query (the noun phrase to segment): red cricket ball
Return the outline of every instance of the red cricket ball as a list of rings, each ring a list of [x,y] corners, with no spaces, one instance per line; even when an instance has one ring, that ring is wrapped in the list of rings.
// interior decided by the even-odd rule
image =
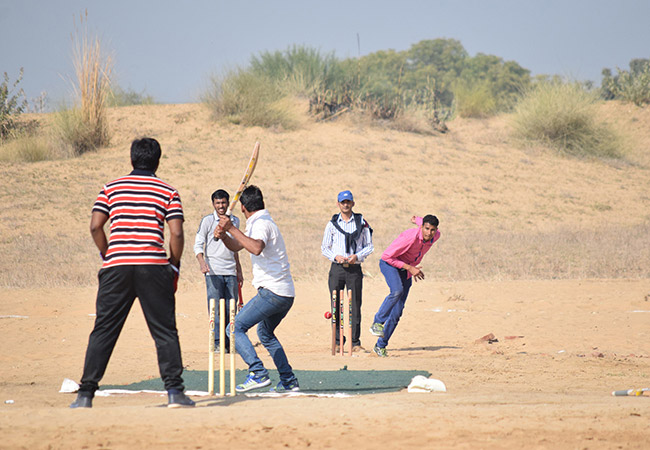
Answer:
[[[327,319],[331,319],[332,315],[330,311],[326,311],[324,314],[324,317]]]

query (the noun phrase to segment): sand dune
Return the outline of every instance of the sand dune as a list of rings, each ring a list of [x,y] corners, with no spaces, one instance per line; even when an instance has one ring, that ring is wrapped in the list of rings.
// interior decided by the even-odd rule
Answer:
[[[602,111],[631,141],[626,161],[590,161],[564,157],[542,148],[522,148],[510,138],[507,115],[485,120],[455,120],[446,135],[424,136],[381,129],[351,118],[318,125],[305,119],[300,130],[288,132],[218,125],[201,105],[157,105],[112,109],[109,114],[113,135],[111,147],[72,160],[0,165],[0,331],[4,344],[0,352],[0,448],[249,448],[263,446],[270,448],[378,448],[646,448],[649,437],[650,400],[646,397],[611,397],[612,390],[650,387],[650,244],[647,231],[650,220],[650,111],[608,102]],[[160,139],[164,155],[158,174],[180,190],[186,213],[186,247],[176,311],[185,367],[194,370],[207,370],[207,325],[203,284],[190,247],[201,216],[210,212],[209,194],[217,188],[235,189],[256,139],[263,147],[254,180],[265,192],[267,204],[285,237],[297,287],[296,304],[278,330],[294,368],[307,370],[424,369],[447,384],[448,393],[367,395],[350,398],[203,399],[194,410],[159,409],[166,399],[150,394],[96,398],[93,411],[68,410],[72,395],[57,393],[64,378],[80,378],[88,335],[92,328],[98,259],[88,232],[89,211],[102,183],[129,171],[128,146],[133,138],[144,134]],[[415,284],[385,360],[368,353],[343,358],[329,356],[329,326],[322,313],[328,308],[326,275],[328,266],[319,249],[325,222],[336,211],[335,195],[344,188],[354,191],[357,207],[373,225],[376,250],[365,265],[362,344],[369,349],[375,343],[366,328],[387,291],[377,266],[382,249],[409,224],[411,214],[435,213],[441,220],[442,237],[423,263],[427,279]],[[154,347],[137,304],[120,338],[103,383],[124,384],[158,376]],[[243,254],[245,273],[250,279],[250,262]],[[478,340],[491,332],[499,342]],[[245,285],[245,297],[252,297],[252,287]]]

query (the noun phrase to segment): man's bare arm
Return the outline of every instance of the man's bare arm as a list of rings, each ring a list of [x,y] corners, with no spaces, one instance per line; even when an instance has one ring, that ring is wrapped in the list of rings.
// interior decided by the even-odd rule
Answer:
[[[219,215],[220,220],[220,224],[215,231],[215,236],[223,240],[224,244],[232,251],[238,251],[243,248],[255,255],[259,255],[263,251],[265,244],[262,240],[254,239],[247,236],[232,224],[229,217],[224,215]],[[229,232],[231,236],[225,233]]]
[[[91,216],[90,229],[91,235],[95,244],[97,247],[103,259],[105,257],[108,247],[108,243],[104,228],[105,223],[108,221],[108,217],[104,212],[94,211]]]
[[[170,255],[169,259],[170,263],[177,267],[179,267],[184,245],[183,219],[173,219],[168,221],[170,233],[170,242],[169,247]]]

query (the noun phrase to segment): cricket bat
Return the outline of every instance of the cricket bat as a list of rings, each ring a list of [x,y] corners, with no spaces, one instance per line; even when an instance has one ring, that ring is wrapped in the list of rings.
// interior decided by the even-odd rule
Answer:
[[[230,216],[232,211],[236,205],[243,191],[247,186],[251,178],[256,166],[258,159],[259,155],[260,143],[256,142],[248,165],[241,182],[235,194],[232,199],[230,204],[226,212],[226,216]]]
[[[650,388],[643,388],[639,389],[636,389],[620,390],[612,392],[613,397],[614,396],[650,396]]]

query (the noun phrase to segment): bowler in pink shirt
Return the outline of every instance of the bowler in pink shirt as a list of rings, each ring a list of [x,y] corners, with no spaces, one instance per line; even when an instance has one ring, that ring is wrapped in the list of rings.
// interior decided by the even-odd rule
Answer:
[[[389,287],[390,291],[380,307],[374,318],[374,322],[370,330],[373,335],[378,336],[377,342],[373,350],[379,357],[387,357],[386,346],[401,317],[404,307],[413,280],[422,280],[425,276],[419,265],[425,255],[440,236],[438,229],[439,222],[437,217],[433,215],[427,215],[423,218],[413,216],[412,221],[419,227],[405,230],[389,245],[382,255],[380,262],[380,269]]]

